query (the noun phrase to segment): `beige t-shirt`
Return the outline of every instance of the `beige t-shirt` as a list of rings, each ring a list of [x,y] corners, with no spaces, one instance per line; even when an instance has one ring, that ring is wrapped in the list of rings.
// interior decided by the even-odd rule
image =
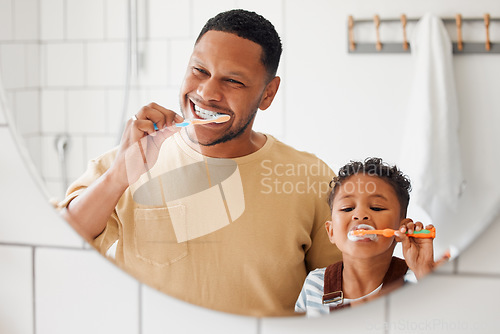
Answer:
[[[128,188],[119,201],[103,232],[95,239],[94,245],[103,255],[117,239],[115,262],[121,267],[143,282],[167,294],[188,302],[221,311],[254,316],[293,315],[295,302],[308,272],[341,260],[339,250],[329,242],[324,226],[331,214],[326,200],[333,171],[314,155],[298,151],[268,135],[265,145],[255,153],[235,159],[221,159],[207,158],[192,150],[177,133],[164,142],[157,162],[149,173]],[[116,153],[116,149],[90,162],[88,169],[69,189],[66,203],[79,194],[109,168]]]

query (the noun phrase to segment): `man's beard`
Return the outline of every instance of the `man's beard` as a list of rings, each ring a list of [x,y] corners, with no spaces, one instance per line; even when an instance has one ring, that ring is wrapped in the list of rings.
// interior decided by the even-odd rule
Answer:
[[[258,110],[258,107],[257,106],[248,116],[244,121],[244,124],[236,129],[231,130],[223,135],[222,137],[216,139],[211,142],[205,143],[199,142],[196,137],[196,131],[193,137],[187,129],[186,133],[189,139],[192,143],[207,147],[214,146],[218,144],[224,143],[237,138],[243,134],[248,127],[254,120]],[[183,113],[183,117],[185,114],[181,104],[181,110]]]

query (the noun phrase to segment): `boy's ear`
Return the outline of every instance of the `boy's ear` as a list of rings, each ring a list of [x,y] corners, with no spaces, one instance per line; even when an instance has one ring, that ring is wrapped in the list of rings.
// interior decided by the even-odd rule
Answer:
[[[335,243],[333,233],[333,222],[331,221],[326,221],[325,224],[325,228],[327,232],[330,241],[333,245]]]

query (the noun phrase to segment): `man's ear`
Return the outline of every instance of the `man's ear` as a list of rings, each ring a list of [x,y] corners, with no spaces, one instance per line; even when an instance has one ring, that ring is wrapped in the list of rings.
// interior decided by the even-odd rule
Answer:
[[[280,77],[276,76],[268,83],[265,89],[260,102],[259,107],[260,110],[264,110],[268,108],[271,104],[278,90],[280,83]]]
[[[325,223],[325,227],[330,241],[333,245],[335,243],[334,239],[333,230],[333,222],[331,221],[326,221]]]

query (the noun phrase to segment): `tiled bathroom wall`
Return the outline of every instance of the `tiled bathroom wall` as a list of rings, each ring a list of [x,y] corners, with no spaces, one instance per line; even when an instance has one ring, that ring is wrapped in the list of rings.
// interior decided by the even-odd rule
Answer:
[[[496,300],[500,298],[500,250],[495,243],[500,231],[500,216],[493,210],[490,215],[491,224],[479,238],[457,258],[415,286],[402,289],[390,295],[352,310],[342,311],[320,319],[280,318],[259,319],[229,315],[199,308],[160,294],[134,280],[92,250],[52,209],[48,202],[48,197],[60,197],[62,187],[61,169],[54,141],[60,135],[69,133],[68,178],[74,178],[82,172],[88,159],[97,155],[116,144],[123,108],[126,67],[127,0],[0,0],[0,74],[13,114],[8,117],[0,111],[0,333],[18,334],[99,333],[236,333],[265,334],[317,332],[340,333],[499,333]],[[254,9],[270,19],[284,38],[285,56],[280,69],[284,80],[273,111],[260,114],[257,126],[265,130],[271,123],[273,135],[294,142],[297,133],[291,130],[302,126],[284,117],[286,107],[291,109],[308,98],[319,98],[330,104],[327,92],[314,96],[302,96],[300,103],[288,95],[297,91],[286,85],[286,78],[299,71],[305,77],[303,84],[310,84],[307,63],[297,66],[298,61],[290,52],[300,50],[300,46],[287,44],[287,34],[304,34],[304,30],[327,26],[330,12],[343,5],[341,1],[319,0],[311,2],[321,14],[322,22],[311,20],[303,12],[300,0],[248,0],[188,1],[138,0],[139,21],[140,70],[132,85],[127,118],[143,104],[153,100],[177,111],[177,92],[194,38],[206,19],[218,12],[234,6]],[[383,5],[392,16],[402,5],[409,11],[422,11],[412,1],[354,1],[350,8],[358,13],[373,14]],[[500,17],[500,8],[496,0],[478,0],[469,15],[480,15],[485,9]],[[453,14],[456,6],[466,7],[465,1],[445,2],[422,1],[419,6],[437,6],[440,11]],[[365,58],[380,67],[389,65],[395,58]],[[381,96],[366,89],[375,106]],[[35,165],[34,169],[24,160],[27,149]],[[313,55],[318,59],[328,65],[328,55]],[[328,43],[314,35],[309,38],[316,43]],[[488,100],[493,114],[497,108],[496,101]],[[484,119],[485,129],[494,122]],[[305,19],[290,22],[290,17]],[[497,144],[485,141],[484,146]],[[23,138],[24,144],[13,139]],[[298,57],[308,53],[306,48]]]

